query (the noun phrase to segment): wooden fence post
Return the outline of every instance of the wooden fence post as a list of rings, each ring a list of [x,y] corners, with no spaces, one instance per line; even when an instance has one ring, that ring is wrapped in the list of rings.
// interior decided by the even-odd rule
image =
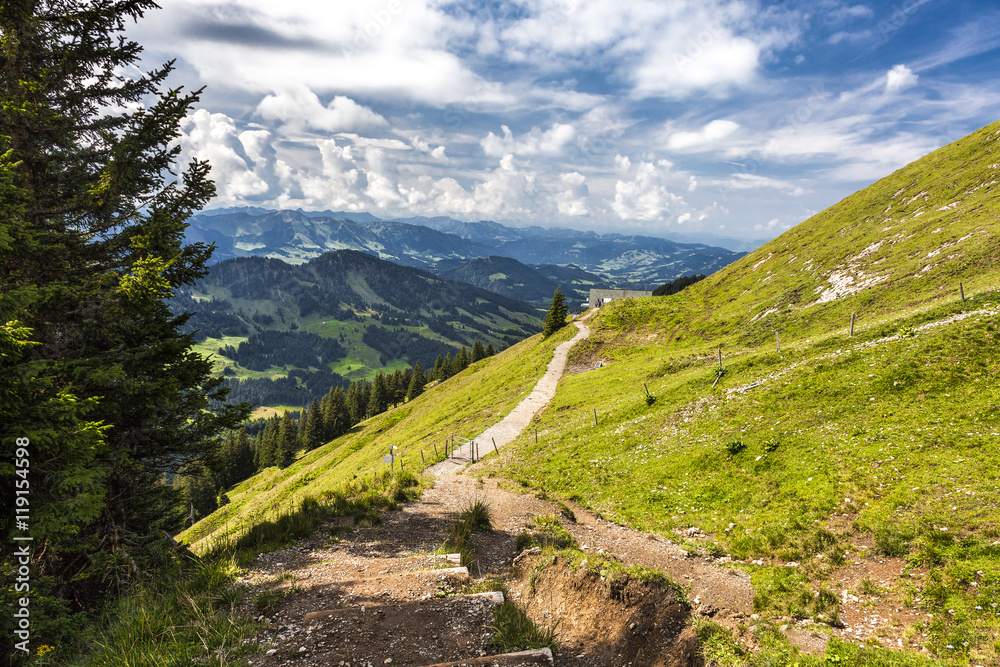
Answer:
[[[491,438],[494,447],[495,453],[499,454],[498,453],[498,449],[495,440],[495,438]]]
[[[850,330],[850,336],[853,337],[854,333],[855,325],[856,313],[852,313],[851,319]]]
[[[775,335],[776,337],[776,341],[777,351],[780,355],[781,350],[780,345],[780,339],[779,334],[777,331]]]
[[[595,423],[595,427],[598,426],[598,420],[596,408],[593,409]]]
[[[960,293],[961,299],[964,304],[965,301],[964,292],[964,288],[962,282],[959,283]]]
[[[722,347],[720,344],[718,352],[718,358],[719,368],[722,368]]]

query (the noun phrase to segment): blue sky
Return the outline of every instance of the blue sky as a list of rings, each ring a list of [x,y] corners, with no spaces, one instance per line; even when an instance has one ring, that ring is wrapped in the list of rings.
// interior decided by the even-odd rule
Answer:
[[[471,3],[418,0],[284,0],[167,0],[130,32],[145,47],[148,63],[178,59],[171,85],[207,86],[200,106],[183,124],[182,159],[210,159],[220,195],[212,205],[368,211],[386,218],[427,215],[656,235],[705,234],[741,238],[770,238],[906,163],[1000,118],[1000,7],[990,0],[897,0],[893,2],[674,0],[522,0]]]

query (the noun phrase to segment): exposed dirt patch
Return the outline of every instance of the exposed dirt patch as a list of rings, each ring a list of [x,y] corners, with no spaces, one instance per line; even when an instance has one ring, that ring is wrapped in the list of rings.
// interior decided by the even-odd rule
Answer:
[[[582,565],[575,572],[568,562],[559,557],[550,565],[540,553],[523,552],[514,563],[515,584],[512,590],[536,624],[553,626],[557,629],[561,650],[558,660],[560,666],[647,665],[651,667],[685,667],[703,664],[692,628],[688,607],[674,588],[654,581],[641,581],[623,574],[605,578]]]

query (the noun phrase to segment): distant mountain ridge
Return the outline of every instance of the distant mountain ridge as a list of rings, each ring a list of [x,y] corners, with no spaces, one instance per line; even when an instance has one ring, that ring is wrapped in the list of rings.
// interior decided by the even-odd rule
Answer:
[[[297,265],[331,250],[354,249],[399,264],[416,267],[440,274],[473,260],[496,256],[508,257],[528,265],[571,265],[602,278],[607,286],[652,288],[686,274],[710,274],[746,254],[701,244],[676,242],[665,239],[638,235],[602,234],[562,228],[548,229],[539,227],[513,228],[491,221],[465,222],[443,217],[391,221],[381,220],[368,213],[279,211],[247,207],[203,212],[192,217],[187,240],[215,243],[215,260],[252,256],[274,257]]]
[[[308,399],[348,380],[369,378],[378,371],[399,369],[421,363],[424,368],[433,368],[437,356],[456,355],[462,346],[471,349],[477,340],[502,350],[541,329],[541,312],[531,304],[380,259],[356,250],[331,251],[298,266],[268,257],[236,257],[214,265],[207,276],[192,287],[180,290],[171,304],[175,311],[193,313],[184,330],[195,335],[205,353],[215,353],[216,365],[234,387],[252,382],[257,401],[272,404]],[[293,380],[272,386],[272,380],[282,380],[286,375]]]

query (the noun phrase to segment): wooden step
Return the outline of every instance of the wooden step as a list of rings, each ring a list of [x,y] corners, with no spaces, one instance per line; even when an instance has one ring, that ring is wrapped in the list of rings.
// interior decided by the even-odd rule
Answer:
[[[429,665],[423,667],[535,667],[539,665],[554,666],[552,651],[548,648],[542,648],[512,653],[481,657]]]
[[[307,623],[337,616],[355,616],[357,607],[342,607],[338,608],[312,612],[305,614],[303,621]],[[435,598],[433,602],[444,600],[473,599],[484,599],[496,605],[504,604],[504,593],[493,591],[481,593],[458,595],[447,598]],[[365,609],[375,610],[383,607],[408,605],[412,607],[417,607],[422,603],[426,604],[433,601],[424,601],[400,603],[391,601],[380,605],[365,605]]]
[[[396,572],[381,573],[371,576],[352,579],[336,580],[328,583],[332,586],[347,586],[358,583],[367,582],[374,582],[391,579],[412,578],[428,578],[455,581],[464,583],[469,580],[470,576],[466,566],[454,567],[429,570],[408,570]]]

